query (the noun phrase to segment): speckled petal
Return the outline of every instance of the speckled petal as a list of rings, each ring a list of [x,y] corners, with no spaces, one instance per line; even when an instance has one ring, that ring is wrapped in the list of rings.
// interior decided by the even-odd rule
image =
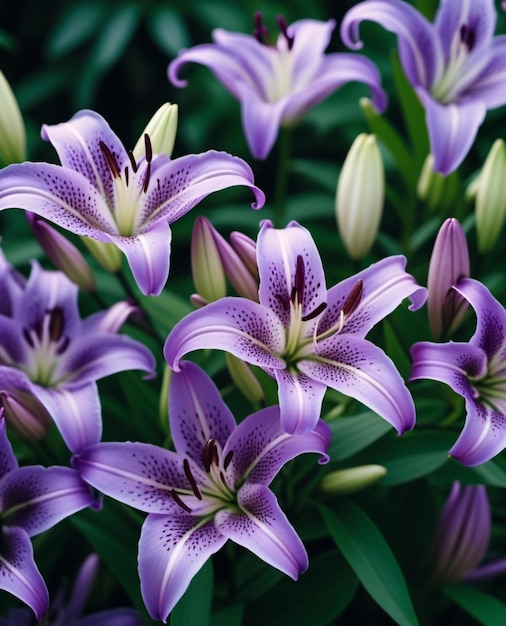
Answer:
[[[270,310],[257,303],[244,298],[226,297],[191,313],[181,320],[172,330],[165,343],[164,354],[169,366],[177,371],[181,357],[189,352],[199,349],[210,348],[225,350],[250,363],[262,367],[278,369],[286,367],[283,359],[277,356],[284,348],[285,332],[282,324],[278,317]]]
[[[100,241],[110,241],[104,233],[113,234],[118,232],[111,211],[97,189],[83,176],[77,172],[57,165],[35,162],[10,165],[0,172],[0,209],[19,208],[28,210],[76,234],[87,236]]]
[[[73,452],[78,452],[87,447],[100,441],[102,434],[101,406],[97,386],[94,382],[81,385],[73,385],[66,388],[47,388],[32,384],[32,392],[44,406],[54,421],[61,435],[69,449]]]
[[[323,267],[321,259],[315,243],[309,231],[293,220],[283,229],[275,229],[270,221],[263,220],[257,243],[257,256],[260,278],[259,297],[262,305],[273,310],[286,328],[290,321],[290,310],[289,303],[294,287],[297,258],[302,257],[304,269],[302,278],[303,282],[302,316],[310,314],[326,301],[327,294]]]
[[[270,565],[280,570],[295,580],[308,568],[308,559],[306,551],[299,537],[281,509],[273,493],[261,485],[252,485],[248,483],[238,492],[238,503],[242,511],[236,512],[225,509],[220,511],[216,514],[215,522],[217,529],[230,539],[249,550]]]
[[[41,133],[43,139],[51,142],[58,154],[62,166],[78,172],[87,178],[94,187],[106,198],[112,206],[114,198],[113,183],[113,178],[100,147],[102,141],[116,158],[120,170],[129,163],[126,151],[122,144],[103,117],[91,110],[82,110],[77,113],[67,122],[54,125],[43,125]]]
[[[202,459],[202,454],[204,446],[211,438],[215,439],[221,452],[227,440],[236,427],[235,419],[230,411],[223,401],[217,388],[212,381],[202,369],[193,363],[188,361],[181,363],[181,372],[174,372],[171,379],[169,395],[169,411],[170,431],[176,449],[180,455],[189,457],[204,470]]]
[[[88,448],[73,459],[73,465],[80,473],[84,480],[103,493],[142,511],[153,513],[161,513],[184,514],[183,510],[170,495],[170,490],[175,489],[180,493],[193,493],[183,468],[183,456],[150,444],[130,442],[102,443]],[[206,480],[192,463],[192,472],[200,485]],[[193,501],[197,499],[192,495]]]
[[[172,236],[169,224],[164,219],[154,224],[142,234],[130,237],[116,237],[111,239],[126,256],[134,278],[139,288],[144,295],[151,295],[155,296],[160,294],[168,278],[170,265],[171,238]]]
[[[315,428],[320,417],[322,401],[328,384],[319,381],[303,372],[298,374],[292,374],[286,370],[276,370],[275,375],[278,386],[281,425],[284,430],[292,435],[304,435]]]
[[[41,619],[49,607],[49,597],[46,585],[34,561],[33,550],[30,540],[23,528],[15,528],[3,527],[2,532],[2,539],[0,551],[0,588],[14,595],[30,607],[34,611],[36,619]]]
[[[282,428],[280,420],[280,411],[278,406],[271,406],[252,414],[242,421],[231,435],[223,451],[223,457],[232,456],[227,472],[227,476],[233,484],[246,482],[266,486],[270,484],[283,465],[300,454],[312,452],[320,454],[319,464],[326,463],[329,459],[326,453],[331,437],[331,433],[327,424],[320,420],[314,430],[301,436],[294,436],[289,434]]]
[[[413,428],[415,423],[415,407],[411,396],[394,364],[382,350],[367,340],[353,335],[345,334],[332,336],[318,345],[318,356],[313,360],[303,360],[298,363],[299,369],[309,377],[361,402],[374,411],[389,423],[394,426],[399,434]]]
[[[94,505],[94,500],[91,491],[75,470],[63,467],[54,467],[44,468],[40,466],[29,466],[16,469],[4,476],[0,483],[0,500],[2,504],[2,518],[5,525],[21,527],[32,537],[50,528],[63,519],[82,509]]]
[[[171,223],[176,221],[211,193],[235,186],[245,186],[251,189],[256,199],[251,208],[260,209],[266,200],[263,192],[253,184],[253,171],[246,162],[225,152],[208,151],[200,154],[191,154],[169,161],[157,170],[156,175],[152,178],[139,210],[138,223],[138,232],[145,232],[154,224],[162,220]]]
[[[485,353],[489,361],[489,366],[500,366],[504,361],[504,356],[506,348],[506,310],[492,295],[488,289],[479,281],[472,279],[461,279],[455,288],[457,292],[466,298],[475,311],[477,319],[476,331],[470,342],[474,346],[480,347]]]
[[[207,521],[184,513],[176,516],[150,514],[143,524],[139,545],[139,574],[143,599],[151,617],[165,623],[170,612],[186,590],[192,579],[206,562],[208,558],[222,547],[227,539],[214,525],[213,521]]]
[[[363,337],[381,320],[398,307],[405,298],[410,298],[412,303],[409,309],[416,310],[423,305],[427,296],[427,290],[417,284],[414,278],[405,271],[406,259],[403,255],[388,257],[373,264],[364,270],[342,281],[328,291],[328,306],[321,317],[318,328],[319,334],[337,324],[340,320],[340,313],[344,304],[359,280],[362,280],[362,293],[355,308],[345,317],[340,333],[347,333],[356,334]]]

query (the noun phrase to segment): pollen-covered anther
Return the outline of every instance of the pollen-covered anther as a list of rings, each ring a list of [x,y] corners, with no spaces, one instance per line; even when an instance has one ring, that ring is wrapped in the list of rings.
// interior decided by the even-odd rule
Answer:
[[[196,481],[192,473],[190,468],[188,459],[185,458],[183,462],[183,468],[186,476],[190,484],[192,490],[195,496],[200,500],[202,500],[202,495],[199,489]]]
[[[262,44],[269,45],[269,35],[267,27],[263,23],[262,16],[262,12],[257,11],[254,16],[255,24],[253,32],[253,35],[258,42]]]
[[[286,40],[289,51],[292,49],[294,42],[294,35],[288,35],[288,28],[287,23],[285,19],[282,15],[278,15],[277,20],[280,30],[281,34],[283,35]]]
[[[178,493],[175,489],[171,489],[170,492],[171,497],[173,498],[174,502],[184,510],[189,513],[191,513],[192,509],[183,501]]]
[[[470,53],[474,47],[476,38],[476,34],[474,29],[470,27],[466,24],[462,24],[460,28],[460,37],[461,41],[467,48]]]
[[[57,342],[61,338],[63,329],[63,312],[61,307],[56,307],[46,312],[49,314],[49,336],[52,342]]]
[[[360,302],[363,292],[363,281],[359,279],[350,292],[345,301],[342,307],[342,312],[345,316],[349,315],[355,311],[357,307]]]
[[[112,174],[114,178],[121,178],[121,171],[118,164],[116,158],[112,152],[106,145],[103,141],[99,141],[99,146],[108,167]]]
[[[202,459],[204,467],[207,473],[210,473],[211,469],[211,466],[213,463],[218,464],[218,453],[216,441],[214,438],[210,438],[204,445],[202,453]]]

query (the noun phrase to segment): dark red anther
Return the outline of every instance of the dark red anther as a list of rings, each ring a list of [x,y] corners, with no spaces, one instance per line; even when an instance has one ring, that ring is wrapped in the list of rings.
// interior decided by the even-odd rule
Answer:
[[[233,450],[230,450],[225,457],[224,460],[223,466],[225,471],[227,470],[228,466],[229,466],[234,454]]]
[[[294,42],[294,35],[289,36],[288,31],[288,27],[286,21],[282,15],[277,16],[277,20],[281,33],[285,38],[287,42],[288,49],[291,50],[293,46]]]
[[[145,147],[145,152],[146,160],[149,164],[152,160],[153,154],[151,141],[149,136],[146,132],[144,135]]]
[[[188,459],[185,458],[183,462],[183,468],[186,476],[191,486],[193,492],[196,497],[200,500],[202,500],[202,496],[195,479],[192,473],[190,468]]]
[[[134,156],[132,150],[129,150],[128,153],[127,152],[132,168],[133,172],[136,173],[138,169],[138,166]]]
[[[151,163],[152,162],[148,161],[144,178],[143,185],[143,190],[145,194],[146,192],[149,184],[151,171]]]
[[[211,468],[211,464],[213,463],[215,455],[217,456],[216,440],[214,438],[210,438],[204,445],[202,453],[202,459],[204,467],[207,473],[209,473]]]
[[[474,48],[476,36],[475,30],[464,23],[460,28],[460,38],[462,43],[467,47],[469,52]]]
[[[192,511],[190,507],[181,499],[179,495],[176,491],[175,489],[170,489],[170,494],[175,502],[184,510],[189,513],[193,512]]]
[[[125,166],[124,171],[125,181],[127,187],[129,183],[129,170],[128,166]]]
[[[295,302],[295,297],[299,305],[303,303],[304,294],[305,272],[304,262],[302,256],[298,255],[296,260],[296,264],[294,280],[294,284],[291,296],[292,302]]]
[[[263,23],[262,18],[262,12],[256,12],[254,16],[255,26],[254,25],[253,35],[258,42],[263,44],[268,45],[269,39],[268,30]]]
[[[49,311],[49,336],[52,342],[57,342],[61,338],[63,329],[63,312],[61,307],[55,307]]]
[[[314,310],[306,315],[301,317],[301,321],[305,322],[315,318],[319,316],[327,307],[327,303],[325,302],[321,302]]]
[[[362,296],[363,290],[363,280],[358,280],[347,297],[344,303],[342,308],[342,312],[345,316],[351,314],[357,307],[359,303]]]
[[[115,156],[102,140],[99,144],[100,149],[103,155],[109,169],[112,173],[113,177],[118,178],[121,176],[121,172]]]

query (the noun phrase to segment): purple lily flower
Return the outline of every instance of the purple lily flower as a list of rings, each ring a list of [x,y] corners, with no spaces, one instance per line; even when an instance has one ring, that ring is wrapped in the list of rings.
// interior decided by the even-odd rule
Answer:
[[[496,13],[493,0],[441,0],[433,25],[412,6],[400,0],[365,0],[349,10],[342,21],[341,32],[343,40],[350,48],[359,49],[362,45],[358,33],[360,23],[364,20],[371,20],[397,35],[400,59],[404,71],[426,110],[426,117],[435,171],[448,174],[457,168],[468,152],[484,119],[487,110],[496,108],[506,103],[506,73],[503,68],[506,54],[506,36],[494,36]]]
[[[0,588],[12,594],[28,605],[39,619],[47,611],[49,600],[47,588],[34,560],[30,538],[50,528],[63,519],[84,508],[94,504],[91,491],[74,469],[59,467],[44,468],[40,466],[29,466],[20,468],[6,435],[5,422],[0,409],[0,581]]]
[[[78,287],[60,272],[43,270],[34,260],[29,280],[25,281],[11,269],[0,270],[0,293],[6,296],[0,307],[0,397],[6,398],[10,408],[16,405],[9,399],[14,398],[20,406],[26,406],[26,398],[32,396],[44,407],[42,414],[49,413],[70,450],[77,451],[100,440],[102,429],[100,403],[96,380],[117,372],[133,369],[139,369],[152,373],[155,366],[154,357],[144,345],[126,336],[117,335],[119,328],[135,308],[126,302],[120,302],[107,310],[90,316],[84,320],[80,319],[77,305]]]
[[[82,564],[70,594],[67,594],[63,588],[51,603],[48,614],[51,626],[143,626],[144,622],[137,611],[132,608],[118,608],[97,612],[86,616],[82,616],[83,609],[91,591],[98,569],[99,562],[97,554],[91,554]],[[27,608],[15,608],[10,610],[7,618],[0,618],[0,626],[33,626],[33,616]]]
[[[215,29],[213,35],[214,43],[200,45],[181,51],[168,67],[168,75],[171,82],[178,87],[185,87],[187,82],[179,78],[180,69],[185,63],[194,62],[209,67],[227,90],[240,101],[242,109],[242,123],[247,142],[253,156],[260,159],[266,158],[275,142],[280,126],[289,125],[344,84],[353,81],[363,82],[372,89],[374,103],[378,110],[383,110],[386,104],[386,97],[380,86],[381,78],[375,65],[363,56],[346,53],[323,54],[335,27],[335,20],[324,22],[308,19],[297,21],[288,27],[282,17],[278,18],[281,33],[274,46],[269,44],[267,30],[261,21],[261,14],[256,14],[255,36]]]
[[[74,459],[74,464],[85,480],[103,493],[149,514],[143,525],[139,546],[139,573],[143,598],[151,617],[164,621],[206,560],[230,539],[254,553],[269,564],[295,579],[308,567],[308,558],[302,542],[282,511],[268,486],[285,463],[302,453],[315,452],[321,455],[320,463],[328,462],[326,452],[330,439],[330,428],[321,420],[315,430],[300,437],[288,436],[281,427],[278,407],[268,407],[249,416],[237,426],[214,384],[198,366],[186,361],[179,372],[173,375],[169,397],[169,417],[171,433],[177,453],[145,443],[103,443],[90,447]]]
[[[464,429],[449,454],[465,465],[472,466],[486,462],[506,447],[506,310],[492,295],[486,287],[476,280],[463,278],[454,287],[457,293],[468,301],[476,313],[477,323],[476,331],[469,342],[450,342],[441,344],[426,342],[415,343],[411,350],[413,361],[411,380],[427,378],[445,383],[465,399],[467,414]]]
[[[191,313],[176,325],[166,340],[164,353],[169,366],[178,371],[180,358],[190,351],[203,348],[222,349],[247,362],[262,368],[278,381],[282,426],[288,433],[301,434],[312,430],[317,424],[325,391],[328,386],[361,401],[389,422],[401,433],[412,428],[415,422],[415,412],[412,399],[392,361],[377,347],[365,339],[367,332],[407,297],[412,299],[412,308],[419,308],[426,299],[426,289],[417,285],[413,277],[404,271],[406,260],[403,256],[390,257],[347,279],[327,291],[321,259],[311,234],[296,222],[292,222],[284,229],[274,229],[270,221],[264,221],[258,237],[257,258],[260,277],[259,303],[245,298],[226,297]]]
[[[42,137],[54,145],[62,166],[45,163],[26,163],[9,166],[0,172],[0,209],[20,207],[39,215],[72,232],[103,242],[112,242],[125,254],[137,284],[144,294],[159,295],[167,279],[170,262],[170,224],[180,218],[210,193],[237,185],[244,185],[252,189],[256,199],[253,208],[262,208],[265,195],[254,185],[252,171],[245,162],[224,152],[212,151],[171,160],[166,154],[153,155],[149,136],[145,135],[146,156],[138,162],[123,146],[104,119],[96,112],[84,110],[78,113],[68,122],[42,128]]]

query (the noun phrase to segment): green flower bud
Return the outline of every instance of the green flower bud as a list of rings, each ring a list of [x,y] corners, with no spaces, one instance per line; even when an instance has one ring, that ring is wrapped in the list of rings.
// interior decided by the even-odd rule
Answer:
[[[226,357],[227,366],[231,377],[233,381],[241,393],[253,404],[260,404],[265,398],[264,393],[260,384],[247,363],[227,352]]]
[[[193,279],[198,295],[206,301],[211,302],[218,300],[226,295],[226,286],[225,273],[211,223],[204,216],[198,216],[195,221],[192,235],[191,250],[191,262]]]
[[[97,241],[88,237],[82,236],[81,239],[93,256],[102,267],[111,273],[116,273],[121,268],[122,262],[122,254],[118,247],[113,243]]]
[[[145,142],[144,138],[145,134],[149,135],[153,153],[158,154],[165,154],[170,157],[173,150],[177,130],[178,114],[178,108],[176,104],[165,103],[158,109],[149,122],[140,137],[133,151],[134,159],[138,160],[145,155]]]
[[[338,181],[336,195],[336,217],[340,235],[351,258],[357,260],[363,258],[369,251],[376,237],[382,215],[384,199],[385,183],[385,177],[382,157],[374,135],[364,134],[358,136],[351,147],[344,162]]]
[[[337,494],[348,494],[362,489],[374,483],[384,476],[388,472],[383,465],[369,465],[359,466],[335,471],[326,475],[320,483],[320,488],[322,492]]]
[[[24,161],[26,158],[26,137],[23,119],[13,92],[3,73],[0,70],[0,165],[6,165],[13,163]]]

